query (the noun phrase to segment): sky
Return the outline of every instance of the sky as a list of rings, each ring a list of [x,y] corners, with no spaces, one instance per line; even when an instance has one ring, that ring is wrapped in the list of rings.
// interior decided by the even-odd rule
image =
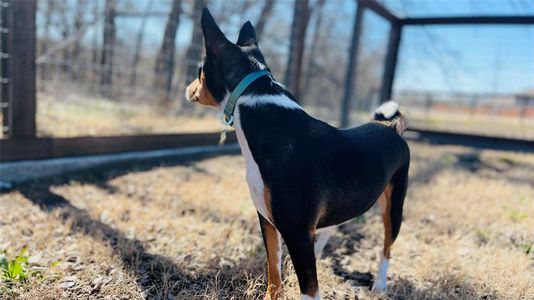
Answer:
[[[474,26],[454,25],[452,26],[414,26],[404,30],[401,44],[395,89],[450,91],[484,93],[514,93],[534,87],[534,25],[482,25]],[[385,2],[391,10],[402,16],[412,17],[423,16],[493,15],[534,15],[534,1],[504,0],[469,1],[465,0],[407,1],[392,0]]]
[[[403,32],[394,87],[395,91],[406,90],[481,93],[514,93],[534,87],[534,25],[495,25],[463,26],[415,26],[406,28]],[[398,16],[414,17],[423,16],[490,15],[534,15],[534,0],[382,0],[385,5]],[[332,32],[338,36],[339,47],[349,48],[355,6],[354,0],[328,0],[325,8],[335,12],[339,21],[333,22]],[[365,43],[361,44],[365,51],[385,51],[389,25],[378,17],[366,14]],[[165,17],[149,18],[145,35],[145,45],[148,51],[156,51],[161,40],[166,21]],[[292,0],[276,0],[273,19],[289,30],[293,4]],[[139,27],[139,18],[119,18],[117,22],[118,35],[125,40],[134,41]],[[184,49],[189,42],[194,24],[189,18],[181,18],[177,36],[177,50]],[[232,21],[235,26],[227,26],[223,29],[231,39],[235,39],[240,25],[247,20],[255,21],[258,17],[259,10],[252,10]],[[168,11],[170,1],[155,0],[152,6],[153,11],[164,12]],[[129,2],[135,10],[142,11],[147,7],[147,0],[136,0]],[[86,34],[86,40],[90,43],[95,29],[91,27]],[[219,6],[226,0],[212,0],[210,6],[215,7]],[[285,48],[279,50],[280,55],[287,53]],[[192,2],[185,2],[186,7]],[[102,8],[104,1],[100,0]],[[317,0],[309,0],[313,3]]]

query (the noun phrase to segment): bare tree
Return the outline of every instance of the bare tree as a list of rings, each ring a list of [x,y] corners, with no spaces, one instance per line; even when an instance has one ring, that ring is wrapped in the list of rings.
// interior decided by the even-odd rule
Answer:
[[[57,1],[56,3],[61,19],[60,25],[60,29],[62,37],[62,40],[66,40],[71,34],[72,29],[71,28],[68,15],[69,3],[65,2]],[[71,67],[68,62],[70,62],[71,58],[71,52],[69,47],[62,47],[62,59],[63,61],[61,65],[62,72],[65,74],[69,72],[69,68]]]
[[[291,36],[288,62],[285,74],[285,83],[291,93],[299,100],[300,83],[304,45],[310,13],[309,0],[296,0],[294,8],[293,22],[291,32]]]
[[[41,43],[42,45],[41,49],[41,53],[46,53],[48,49],[50,41],[50,30],[52,26],[52,18],[55,7],[55,1],[46,1],[46,8],[44,14],[44,35]],[[44,63],[40,69],[41,80],[46,80],[50,79],[50,72],[48,64]],[[41,88],[44,88],[44,85],[40,85]]]
[[[74,80],[78,80],[82,72],[80,57],[81,51],[82,50],[81,43],[82,36],[81,36],[72,43],[71,62],[72,60],[71,67],[71,78]],[[82,34],[86,31],[82,29],[85,23],[84,17],[87,4],[88,3],[84,0],[77,2],[76,11],[74,18],[74,32],[81,32]]]
[[[101,85],[104,89],[104,94],[108,96],[111,95],[113,67],[113,49],[115,44],[116,38],[116,26],[115,22],[116,12],[116,0],[106,0],[105,7],[105,11],[103,37],[103,42],[101,62]]]
[[[92,43],[91,65],[92,67],[92,75],[91,73],[92,81],[91,79],[93,89],[97,86],[98,70],[98,69],[94,67],[98,65],[98,35],[99,33],[97,29],[98,27],[99,21],[97,24],[96,21],[98,18],[100,12],[99,11],[99,1],[94,1],[93,6],[93,19],[95,20],[95,24],[96,24],[93,36]]]
[[[261,11],[260,16],[257,23],[256,24],[255,28],[257,40],[258,39],[259,41],[264,31],[266,22],[272,14],[272,10],[274,6],[275,2],[275,0],[266,0],[264,5]],[[323,2],[325,1],[321,0],[319,0]]]
[[[315,7],[314,11],[317,15],[314,26],[314,35],[311,44],[311,48],[308,57],[308,65],[306,70],[306,74],[304,88],[304,93],[307,94],[310,89],[310,85],[313,75],[317,72],[315,72],[317,68],[315,67],[317,63],[316,60],[318,48],[320,44],[321,26],[322,26],[324,7],[325,0],[318,0]]]
[[[187,49],[185,56],[185,62],[182,67],[180,74],[180,85],[179,92],[181,95],[185,88],[187,83],[195,78],[198,70],[197,66],[197,62],[202,58],[203,44],[203,39],[202,30],[200,24],[200,17],[202,13],[203,8],[207,6],[209,0],[198,0],[194,2],[192,14],[192,19],[194,23],[193,30],[190,43]]]
[[[136,83],[137,75],[137,67],[140,59],[140,55],[142,47],[143,40],[146,24],[146,22],[151,11],[154,0],[147,1],[147,5],[142,15],[141,19],[141,23],[138,34],[136,39],[136,43],[134,49],[134,54],[132,62],[132,68],[130,76],[129,85],[133,87]]]
[[[175,42],[177,29],[179,24],[181,11],[181,0],[173,0],[172,4],[172,8],[169,14],[162,43],[156,59],[155,74],[155,81],[154,79],[155,86],[158,90],[163,91],[159,98],[163,108],[168,107],[170,103],[170,94],[172,86],[172,81],[174,72],[175,58]]]

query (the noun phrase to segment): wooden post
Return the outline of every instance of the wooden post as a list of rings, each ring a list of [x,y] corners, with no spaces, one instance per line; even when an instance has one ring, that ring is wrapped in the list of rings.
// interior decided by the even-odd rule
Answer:
[[[385,62],[380,99],[380,103],[385,102],[391,99],[394,80],[401,37],[402,30],[402,26],[397,22],[391,22],[390,37],[389,35],[388,48]]]
[[[349,59],[346,72],[346,80],[345,82],[344,93],[341,104],[340,121],[340,127],[347,127],[349,124],[350,112],[351,106],[350,106],[353,95],[353,92],[356,88],[356,75],[359,47],[359,43],[362,29],[364,8],[359,2],[356,11],[352,37],[349,53]]]
[[[11,14],[9,12],[10,8],[9,5],[9,1],[3,0],[0,3],[1,14],[0,37],[0,108],[2,112],[2,132],[4,137],[9,135],[9,67],[8,54],[9,28],[8,28],[10,21]]]
[[[9,80],[9,138],[34,138],[36,134],[36,67],[35,63],[36,47],[36,0],[21,1],[12,0],[7,2],[9,6],[9,11],[10,17],[8,46]]]

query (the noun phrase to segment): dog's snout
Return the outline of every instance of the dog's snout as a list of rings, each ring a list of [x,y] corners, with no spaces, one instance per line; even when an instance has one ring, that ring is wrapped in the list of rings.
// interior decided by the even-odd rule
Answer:
[[[197,88],[196,81],[198,81],[197,79],[187,86],[185,93],[185,99],[191,102],[198,102],[198,97],[196,97],[197,92]]]

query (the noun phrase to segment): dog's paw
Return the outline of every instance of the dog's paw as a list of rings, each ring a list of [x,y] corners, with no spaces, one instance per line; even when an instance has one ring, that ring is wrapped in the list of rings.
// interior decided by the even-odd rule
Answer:
[[[374,282],[371,289],[372,291],[377,292],[383,293],[387,292],[387,286],[386,282],[385,282],[378,280],[376,281],[374,281]]]

